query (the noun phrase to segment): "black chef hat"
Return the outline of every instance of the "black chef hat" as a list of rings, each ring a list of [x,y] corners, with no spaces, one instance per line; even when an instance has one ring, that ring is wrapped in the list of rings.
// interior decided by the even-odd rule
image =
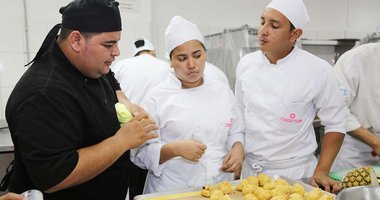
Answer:
[[[74,0],[65,7],[61,7],[59,11],[62,15],[62,27],[67,29],[78,30],[82,32],[106,32],[121,31],[122,29],[120,14],[118,6],[120,4],[116,1],[112,0]]]

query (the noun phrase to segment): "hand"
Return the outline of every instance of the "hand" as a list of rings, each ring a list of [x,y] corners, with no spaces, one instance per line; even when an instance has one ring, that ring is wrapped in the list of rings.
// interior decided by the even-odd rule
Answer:
[[[135,116],[141,113],[147,113],[143,108],[136,104],[130,103],[129,102],[126,106],[128,110],[132,113],[133,116]],[[149,117],[148,118],[153,121],[155,121],[153,117],[152,116],[148,114]]]
[[[0,197],[0,200],[24,200],[23,196],[18,194],[12,193],[7,193],[7,194]]]
[[[324,173],[316,171],[311,179],[311,180],[310,184],[315,187],[319,187],[325,190],[326,192],[335,193],[335,194],[341,191],[342,187],[340,182],[332,180],[329,176]]]
[[[125,144],[128,144],[127,149],[137,148],[138,147],[146,142],[147,140],[152,139],[157,137],[159,136],[155,133],[150,132],[156,130],[159,128],[158,127],[155,122],[155,121],[149,118],[147,113],[146,112],[142,112],[142,113],[137,114],[133,119],[126,123],[121,126],[121,127],[116,134],[122,138],[124,141],[125,139]]]
[[[178,144],[176,144],[178,151],[179,156],[180,156],[186,159],[194,162],[198,162],[199,160],[205,152],[205,151],[207,148],[207,146],[202,143],[198,141],[192,140],[182,140],[175,142]]]
[[[126,104],[126,106],[131,113],[135,116],[139,114],[140,113],[146,113],[146,112],[143,108],[136,104],[131,103],[127,103],[129,104]]]
[[[239,142],[235,142],[231,150],[228,152],[223,161],[223,163],[221,169],[222,171],[229,172],[235,172],[239,171],[242,165],[244,157],[244,149],[243,145]]]

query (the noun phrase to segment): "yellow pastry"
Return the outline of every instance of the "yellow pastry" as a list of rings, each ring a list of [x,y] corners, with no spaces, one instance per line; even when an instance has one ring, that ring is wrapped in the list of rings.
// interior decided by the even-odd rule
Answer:
[[[297,193],[294,193],[289,196],[289,200],[304,200],[303,196]]]
[[[211,185],[206,185],[205,187],[204,185],[201,191],[201,195],[205,197],[210,198],[211,194],[214,189]]]
[[[232,192],[232,185],[231,183],[227,181],[224,181],[219,184],[219,189],[223,191],[222,192],[225,194],[228,194]]]
[[[247,194],[243,196],[243,200],[258,200],[256,196],[254,194],[248,193],[250,194]]]
[[[213,190],[210,197],[210,200],[220,200],[224,195],[222,191],[220,190],[216,190],[218,189],[214,190]]]
[[[262,173],[257,176],[259,182],[259,186],[262,186],[266,183],[271,182],[271,177],[269,175]]]
[[[301,184],[297,183],[296,183],[294,184],[293,184],[292,188],[291,193],[297,193],[301,195],[301,196],[304,195],[305,189]]]
[[[237,184],[236,190],[241,191],[242,191],[242,190],[244,186],[249,184],[248,180],[247,179],[243,179],[243,181],[242,179],[238,185]]]

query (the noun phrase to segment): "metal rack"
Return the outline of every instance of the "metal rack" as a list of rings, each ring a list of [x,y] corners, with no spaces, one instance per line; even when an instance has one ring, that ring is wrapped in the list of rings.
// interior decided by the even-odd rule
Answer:
[[[321,40],[307,40],[303,39],[299,41],[299,46],[303,49],[325,60],[331,64],[329,65],[334,65],[338,58],[345,52],[353,48],[361,40],[357,39],[343,39]]]
[[[205,35],[205,44],[207,51],[208,57],[208,61],[218,67],[225,72],[229,82],[232,89],[234,88],[236,67],[241,57],[248,53],[258,50],[258,44],[257,29],[251,27],[247,25],[245,25],[235,29],[224,29],[223,32],[209,35]]]

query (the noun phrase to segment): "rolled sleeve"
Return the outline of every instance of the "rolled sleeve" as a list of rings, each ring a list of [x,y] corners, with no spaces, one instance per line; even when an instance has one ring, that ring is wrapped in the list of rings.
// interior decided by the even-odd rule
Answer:
[[[345,134],[346,132],[346,124],[347,118],[349,111],[345,103],[343,98],[340,93],[338,80],[336,76],[334,71],[330,67],[326,69],[326,73],[322,79],[324,84],[321,84],[320,93],[316,103],[317,108],[319,109],[318,114],[321,120],[321,124],[325,126],[325,133],[332,132],[339,132]]]
[[[347,132],[349,132],[357,129],[361,127],[362,126],[361,124],[355,116],[351,114],[349,114],[347,120],[347,124],[346,129],[347,127]]]
[[[231,149],[234,143],[235,144],[237,142],[241,142],[243,145],[244,147],[244,133],[241,132],[239,133],[232,134],[228,136],[227,147],[229,149]]]
[[[162,172],[162,171],[165,167],[165,164],[159,165],[161,149],[164,144],[159,142],[153,141],[150,142],[137,149],[131,151],[131,161],[139,167],[147,169],[153,172],[156,176],[160,176]]]

